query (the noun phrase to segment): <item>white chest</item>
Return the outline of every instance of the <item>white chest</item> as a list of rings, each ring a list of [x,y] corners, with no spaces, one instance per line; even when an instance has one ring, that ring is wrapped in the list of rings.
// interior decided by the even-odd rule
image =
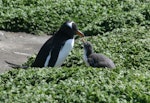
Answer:
[[[68,56],[74,45],[74,39],[70,39],[66,41],[64,45],[60,50],[57,60],[54,66],[54,67],[58,67],[62,65],[67,56]],[[45,63],[44,66],[47,67],[50,59],[51,57],[51,52],[50,52],[48,57],[47,58]]]
[[[57,65],[57,67],[62,65],[62,64],[66,58],[68,56],[74,45],[74,39],[70,39],[66,41],[64,45],[61,49],[58,56],[57,60],[55,64],[56,67]]]

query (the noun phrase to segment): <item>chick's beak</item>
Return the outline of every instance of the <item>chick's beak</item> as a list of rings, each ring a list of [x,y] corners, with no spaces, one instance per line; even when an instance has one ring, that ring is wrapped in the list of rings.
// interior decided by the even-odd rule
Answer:
[[[81,31],[77,30],[77,34],[82,37],[84,37],[84,35]]]
[[[86,42],[83,37],[81,40],[85,45]]]

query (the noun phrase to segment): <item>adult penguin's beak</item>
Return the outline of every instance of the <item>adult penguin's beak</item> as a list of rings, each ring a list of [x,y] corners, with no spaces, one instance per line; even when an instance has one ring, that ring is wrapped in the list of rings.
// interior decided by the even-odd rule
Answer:
[[[77,34],[82,37],[84,37],[84,35],[81,31],[77,30]]]

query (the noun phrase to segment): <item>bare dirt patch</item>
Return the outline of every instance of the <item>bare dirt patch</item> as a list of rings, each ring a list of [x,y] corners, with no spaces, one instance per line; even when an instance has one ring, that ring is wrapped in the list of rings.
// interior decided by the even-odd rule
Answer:
[[[27,61],[28,58],[27,57],[31,56],[39,51],[39,50],[45,41],[50,38],[50,37],[46,35],[42,36],[36,36],[31,34],[23,33],[19,32],[19,33],[10,32],[0,31],[0,73],[6,72],[7,71],[11,69],[13,69],[6,63],[4,62],[7,61],[8,61],[12,63],[19,64],[21,65],[22,64]]]

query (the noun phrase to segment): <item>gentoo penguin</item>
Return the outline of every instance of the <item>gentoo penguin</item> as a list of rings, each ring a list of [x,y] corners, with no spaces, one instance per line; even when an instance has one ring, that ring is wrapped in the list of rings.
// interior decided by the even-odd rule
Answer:
[[[57,67],[62,65],[65,59],[68,55],[69,53],[72,49],[74,45],[74,35],[77,34],[81,36],[82,37],[84,37],[84,34],[78,30],[77,25],[72,21],[68,21],[63,24],[62,25],[58,31],[48,40],[45,43],[41,48],[34,62],[31,66],[32,67],[54,67],[58,66]]]
[[[83,41],[84,47],[84,53],[83,57],[84,61],[85,62],[87,66],[97,67],[100,68],[100,67],[105,68],[115,68],[115,65],[112,60],[107,57],[106,56],[102,54],[94,53],[92,46],[90,42],[87,42]]]

